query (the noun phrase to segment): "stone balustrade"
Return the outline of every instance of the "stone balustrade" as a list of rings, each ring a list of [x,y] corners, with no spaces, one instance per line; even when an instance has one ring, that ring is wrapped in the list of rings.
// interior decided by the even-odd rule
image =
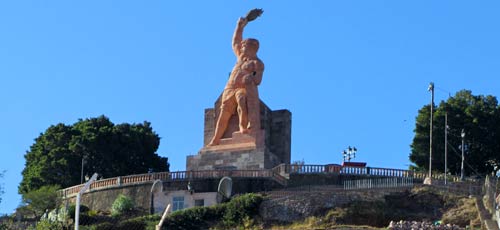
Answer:
[[[155,180],[170,181],[185,181],[199,179],[213,179],[225,177],[225,176],[237,178],[269,178],[282,185],[286,185],[287,179],[278,173],[272,170],[207,170],[205,171],[187,171],[165,172],[141,174],[117,177],[94,181],[90,186],[90,191],[100,190],[117,187],[137,184],[150,183],[154,182]],[[77,185],[61,190],[61,195],[64,197],[70,197],[75,196],[84,185]]]
[[[395,177],[404,178],[423,179],[428,175],[423,172],[417,172],[409,170],[369,167],[359,167],[335,165],[296,165],[282,164],[272,169],[240,170],[214,170],[192,171],[163,172],[132,175],[110,178],[96,181],[91,184],[90,190],[99,190],[116,187],[131,185],[135,184],[150,183],[156,180],[169,181],[186,181],[196,179],[221,178],[225,176],[239,178],[269,178],[282,185],[286,185],[288,181],[288,174],[301,174],[330,173],[344,175],[362,175],[382,177]],[[76,195],[83,185],[78,185],[61,190],[62,197],[70,197]],[[460,181],[459,177],[448,175],[448,181],[453,182]],[[444,180],[444,175],[440,174],[433,174],[433,179],[440,180]]]
[[[276,167],[274,171],[279,171],[283,176],[283,173],[287,174],[292,173],[304,174],[313,173],[335,173],[349,175],[366,175],[370,176],[393,177],[410,177],[415,179],[419,179],[424,180],[429,174],[425,172],[417,172],[412,170],[396,169],[387,168],[367,167],[355,167],[351,166],[331,165],[300,165],[296,164],[288,165],[283,164]],[[447,178],[449,182],[456,182],[460,181],[460,177],[451,175],[448,175]],[[445,176],[444,174],[438,174],[436,173],[432,175],[432,179],[437,180],[444,180]]]

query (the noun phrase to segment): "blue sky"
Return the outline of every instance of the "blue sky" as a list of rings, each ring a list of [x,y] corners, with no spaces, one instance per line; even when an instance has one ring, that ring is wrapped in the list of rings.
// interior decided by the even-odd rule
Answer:
[[[211,106],[222,91],[235,60],[231,47],[231,37],[237,19],[253,8],[264,8],[262,17],[247,26],[243,37],[255,37],[261,41],[259,56],[266,66],[260,90],[261,99],[272,109],[289,109],[292,113],[292,160],[303,160],[308,164],[341,163],[341,151],[350,145],[358,148],[357,161],[364,161],[374,167],[407,168],[417,109],[430,102],[429,82],[436,82],[436,103],[461,89],[470,89],[475,94],[500,95],[500,33],[498,29],[500,6],[498,1],[289,1],[79,1],[0,1],[0,118],[2,125],[0,132],[0,170],[7,170],[1,182],[5,188],[0,213],[11,213],[21,201],[17,191],[25,161],[23,156],[38,135],[51,125],[59,123],[73,124],[77,119],[106,115],[115,123],[138,123],[148,120],[162,139],[158,153],[169,158],[172,170],[185,170],[185,156],[197,153],[202,146],[204,109]]]

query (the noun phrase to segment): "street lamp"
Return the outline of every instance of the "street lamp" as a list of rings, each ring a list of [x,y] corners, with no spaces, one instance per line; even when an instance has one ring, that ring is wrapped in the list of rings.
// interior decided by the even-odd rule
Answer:
[[[447,148],[448,138],[447,139],[449,127],[448,128],[447,110],[445,113],[445,162],[444,179],[444,184],[447,185],[447,170],[448,172],[447,165],[447,152],[448,152]]]
[[[497,164],[494,165],[494,170],[496,178],[496,180],[494,190],[493,203],[493,207],[496,209],[494,210],[498,210],[497,197],[497,193],[498,179],[500,176],[500,172],[499,165]]]
[[[81,184],[83,184],[83,177],[84,169],[85,159],[85,155],[82,155],[81,166]]]
[[[464,144],[465,132],[463,128],[461,132],[462,143],[461,150],[462,150],[462,154],[461,169],[461,181],[465,180],[464,179],[464,153],[465,149]]]
[[[85,157],[86,147],[78,142],[76,142],[76,145],[82,148],[82,152],[81,167],[81,184],[83,184],[84,178],[84,171]]]
[[[347,161],[349,162],[350,160],[355,158],[357,151],[356,147],[351,147],[350,145],[347,149],[342,151],[343,158],[343,162]]]
[[[434,83],[432,82],[430,82],[428,89],[428,91],[431,91],[431,96],[430,115],[430,136],[429,140],[430,144],[429,149],[429,180],[433,179],[432,178],[432,143],[433,125],[433,115],[434,97]]]

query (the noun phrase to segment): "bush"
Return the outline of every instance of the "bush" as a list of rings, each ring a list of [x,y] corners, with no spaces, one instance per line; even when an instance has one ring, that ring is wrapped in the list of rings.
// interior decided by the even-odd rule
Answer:
[[[170,215],[169,215],[164,223],[163,227],[167,229],[188,229],[192,230],[203,229],[208,229],[208,221],[215,219],[220,219],[221,216],[216,217],[215,209],[210,207],[195,207],[193,208],[187,209],[174,212]]]
[[[118,225],[114,228],[112,229],[116,230],[144,230],[146,226],[146,224],[143,220],[137,219],[130,219],[132,220],[128,220],[118,223]]]
[[[382,227],[386,226],[390,220],[387,220],[386,213],[386,204],[382,201],[377,201],[367,202],[359,201],[355,201],[348,205],[346,212],[346,216],[344,216],[344,223],[350,224],[361,225],[366,225]]]
[[[259,195],[253,194],[247,194],[235,198],[228,202],[229,203],[220,204],[210,207],[198,207],[177,211],[168,216],[163,226],[164,229],[187,229],[191,230],[208,229],[215,224],[221,224],[217,222],[223,221],[220,227],[224,228],[228,228],[253,224],[252,218],[258,214],[258,210],[263,198]]]
[[[259,206],[262,200],[262,196],[254,194],[247,194],[235,198],[227,203],[217,205],[209,207],[197,207],[176,211],[170,214],[166,219],[163,225],[163,229],[174,230],[200,230],[213,228],[215,224],[216,229],[225,228],[243,227],[249,229],[255,225],[254,218],[258,213]],[[90,226],[83,226],[82,230],[101,230],[116,229],[120,230],[131,229],[135,230],[154,229],[156,224],[158,224],[161,218],[159,215],[148,215],[125,220],[122,218],[114,218],[111,220],[105,220],[106,222]],[[125,196],[117,198],[113,204],[114,207],[125,203],[131,204]],[[130,210],[133,205],[130,205],[122,211]]]
[[[119,216],[124,214],[125,213],[132,211],[134,207],[134,202],[131,198],[126,196],[122,194],[120,194],[115,200],[112,205],[111,211],[111,215],[114,216]]]
[[[90,227],[90,230],[110,230],[114,229],[114,225],[112,223],[106,222],[104,223],[98,224],[94,226]]]
[[[75,206],[75,204],[71,204],[68,209],[70,217],[72,218],[70,219],[75,219],[76,204]],[[89,211],[90,210],[87,206],[83,205],[80,205],[80,214],[82,214]]]
[[[258,214],[258,210],[261,203],[263,199],[261,195],[254,194],[250,193],[234,198],[230,202],[226,204],[226,207],[223,218],[223,224],[227,226],[231,226],[242,225],[245,218],[250,218]]]
[[[59,230],[64,228],[64,227],[61,222],[46,220],[42,220],[38,222],[36,226],[36,230]]]

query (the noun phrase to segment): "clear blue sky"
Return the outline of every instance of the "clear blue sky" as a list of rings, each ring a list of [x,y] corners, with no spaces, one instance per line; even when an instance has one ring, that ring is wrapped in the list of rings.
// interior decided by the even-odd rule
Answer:
[[[0,132],[0,170],[7,170],[1,182],[6,192],[0,205],[0,213],[11,213],[21,201],[17,191],[25,161],[23,156],[38,135],[51,125],[62,122],[70,125],[79,119],[105,115],[115,123],[138,123],[148,120],[162,139],[158,153],[169,158],[172,170],[185,170],[185,156],[196,153],[202,147],[204,108],[211,107],[222,90],[235,60],[231,47],[231,37],[237,19],[253,8],[264,8],[264,15],[247,26],[244,36],[259,38],[261,45],[259,56],[267,66],[260,89],[261,99],[272,109],[289,109],[292,113],[292,160],[304,160],[308,164],[341,163],[341,151],[350,145],[359,148],[357,161],[365,161],[373,167],[407,168],[417,109],[430,102],[429,81],[436,83],[436,103],[461,89],[471,89],[473,93],[500,96],[500,1],[367,1],[246,1],[238,0],[216,1],[25,1],[0,1],[0,118],[2,125]]]

